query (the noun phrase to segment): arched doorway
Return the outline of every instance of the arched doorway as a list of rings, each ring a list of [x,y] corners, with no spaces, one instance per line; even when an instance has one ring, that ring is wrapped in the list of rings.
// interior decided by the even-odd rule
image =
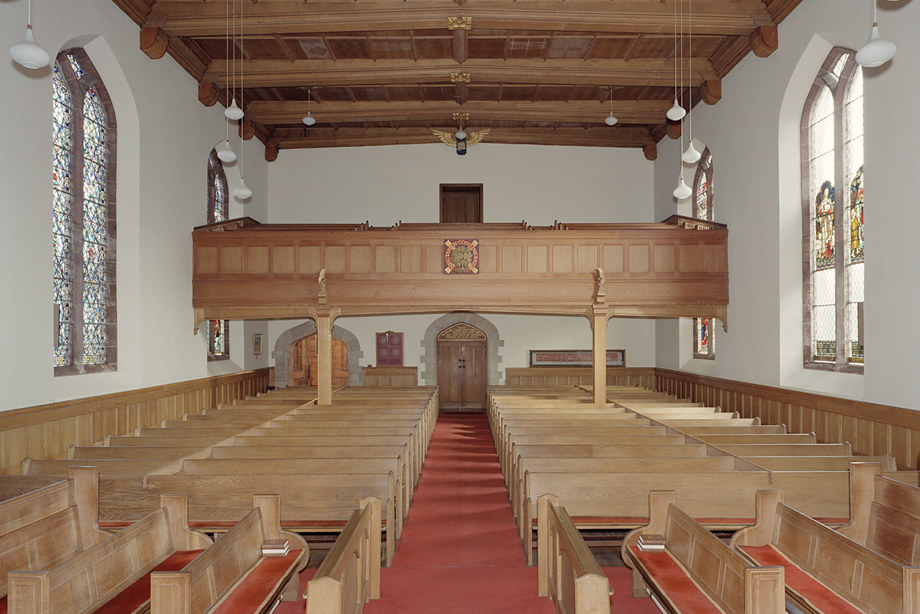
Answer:
[[[274,378],[274,385],[279,388],[293,385],[292,370],[294,353],[292,349],[295,344],[302,339],[316,333],[316,327],[311,319],[285,330],[276,340],[272,354],[275,363]],[[347,354],[348,385],[353,386],[361,385],[363,380],[363,373],[360,367],[360,360],[364,356],[357,338],[351,331],[339,326],[333,326],[332,331],[333,340],[341,340],[347,347]]]
[[[469,324],[461,322],[452,325],[439,332],[437,338],[437,364],[439,395],[439,407],[441,411],[475,412],[485,410],[488,379],[487,340],[484,332]]]
[[[299,340],[291,346],[291,381],[293,386],[316,386],[318,373],[317,338],[315,333]],[[348,385],[348,348],[345,342],[340,339],[332,338],[332,383],[334,387]]]

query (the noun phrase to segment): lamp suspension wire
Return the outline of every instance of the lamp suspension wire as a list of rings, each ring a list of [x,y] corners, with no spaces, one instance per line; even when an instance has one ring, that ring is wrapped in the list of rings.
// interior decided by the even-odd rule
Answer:
[[[231,0],[226,0],[225,5],[225,57],[229,65],[230,61],[230,21],[231,17],[230,12],[230,4]],[[230,107],[230,94],[231,90],[225,90],[225,108]],[[228,147],[229,145],[229,120],[226,123],[226,138],[225,142]]]
[[[688,71],[687,75],[688,81],[688,142],[688,146],[692,148],[692,0],[689,0],[688,9],[688,37],[689,41],[688,54]]]

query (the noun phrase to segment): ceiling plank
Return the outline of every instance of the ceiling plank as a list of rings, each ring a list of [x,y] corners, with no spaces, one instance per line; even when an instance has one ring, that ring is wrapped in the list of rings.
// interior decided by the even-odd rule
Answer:
[[[300,60],[293,62],[282,60],[254,60],[241,62],[247,87],[322,85],[326,86],[448,83],[450,74],[462,66],[452,59],[419,62],[400,60]],[[651,59],[615,60],[470,59],[462,64],[463,72],[471,74],[472,83],[508,83],[590,85],[665,86],[674,83],[674,63],[672,59]],[[231,65],[225,58],[211,61],[204,79],[224,86],[232,80]],[[693,58],[693,73],[684,76],[691,87],[699,87],[715,73],[707,58]]]
[[[408,2],[398,0],[373,2],[368,9],[361,3],[308,3],[297,1],[260,0],[246,8],[243,21],[246,35],[379,31],[397,31],[446,28],[448,18],[457,16],[461,9],[450,1]],[[672,33],[674,29],[673,6],[667,3],[640,0],[553,2],[548,0],[520,3],[509,0],[478,0],[465,3],[462,9],[463,17],[471,17],[473,29],[489,29],[642,33]],[[693,7],[693,33],[723,35],[748,35],[755,27],[774,25],[773,18],[760,0],[711,0]],[[173,36],[226,36],[226,16],[224,3],[209,3],[159,0],[148,17],[149,25],[162,27]]]

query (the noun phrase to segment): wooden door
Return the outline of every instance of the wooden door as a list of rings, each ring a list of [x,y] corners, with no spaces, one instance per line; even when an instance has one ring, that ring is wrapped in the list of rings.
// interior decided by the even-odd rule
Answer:
[[[440,410],[445,411],[483,411],[486,405],[487,371],[487,345],[484,332],[463,322],[447,328],[438,335],[438,377]]]
[[[481,223],[483,219],[482,184],[440,184],[440,223]]]
[[[316,386],[318,374],[317,340],[315,333],[298,341],[292,347],[292,386]],[[344,386],[348,384],[348,352],[346,343],[340,339],[332,338],[332,386]]]

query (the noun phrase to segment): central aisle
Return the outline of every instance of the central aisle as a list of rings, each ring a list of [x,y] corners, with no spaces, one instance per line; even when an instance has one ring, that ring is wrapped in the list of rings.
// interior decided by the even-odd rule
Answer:
[[[537,597],[537,569],[527,568],[486,417],[481,414],[442,414],[439,418],[409,514],[391,567],[382,570],[381,600],[372,600],[364,609],[365,614],[419,613],[554,613],[550,599]]]

